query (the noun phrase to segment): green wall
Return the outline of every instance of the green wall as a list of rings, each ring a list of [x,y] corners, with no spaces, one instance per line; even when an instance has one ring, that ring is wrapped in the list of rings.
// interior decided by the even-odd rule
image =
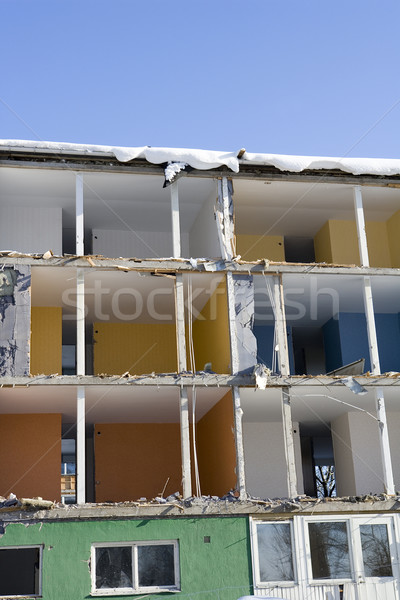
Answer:
[[[168,518],[143,520],[96,520],[75,522],[61,521],[36,523],[28,526],[20,523],[7,524],[4,534],[0,538],[0,547],[17,545],[44,544],[43,563],[42,596],[44,600],[79,600],[90,597],[91,582],[90,573],[90,558],[91,542],[106,542],[179,539],[180,552],[181,593],[178,600],[234,600],[251,592],[251,564],[249,540],[248,519],[244,517],[234,517]],[[148,597],[159,598],[174,595],[170,593],[157,594],[147,594]],[[117,596],[125,598],[140,598],[145,594]],[[204,536],[210,536],[210,543],[204,543]]]

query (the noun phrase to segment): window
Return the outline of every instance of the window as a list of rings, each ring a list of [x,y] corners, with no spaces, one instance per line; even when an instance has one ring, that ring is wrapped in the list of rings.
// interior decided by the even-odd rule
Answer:
[[[350,560],[347,527],[346,522],[310,522],[308,525],[313,579],[351,579],[351,565]]]
[[[308,553],[310,558],[308,566],[310,579],[316,581],[320,580],[343,581],[357,581],[358,586],[371,578],[393,578],[392,562],[395,552],[392,530],[393,526],[391,518],[379,517],[377,515],[366,518],[355,517],[341,520],[327,518],[323,521],[307,520],[306,527],[308,531]]]
[[[27,546],[22,547],[0,547],[0,597],[6,597],[21,596],[28,597],[32,597],[41,595],[41,547]]]
[[[291,524],[288,522],[253,522],[253,554],[255,558],[256,585],[270,584],[272,582],[294,582],[294,569],[292,551],[293,546]]]
[[[360,533],[365,577],[392,577],[392,571],[390,549],[388,534],[388,529],[386,523],[379,523],[375,524],[366,524],[360,525]]]
[[[154,541],[149,542],[130,542],[94,544],[92,548],[92,593],[98,595],[127,594],[179,589],[179,554],[177,541]]]

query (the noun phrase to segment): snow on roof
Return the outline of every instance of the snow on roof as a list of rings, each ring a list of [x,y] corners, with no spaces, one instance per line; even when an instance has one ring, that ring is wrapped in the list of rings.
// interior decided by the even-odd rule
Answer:
[[[16,140],[0,140],[0,149],[39,151],[43,150],[61,154],[70,153],[76,154],[95,155],[103,154],[112,155],[120,162],[128,162],[137,158],[143,158],[149,162],[155,164],[174,162],[188,163],[192,168],[204,170],[215,168],[224,165],[235,172],[239,172],[239,162],[237,158],[237,152],[225,152],[202,150],[171,148],[154,148],[149,146],[135,147],[127,147],[92,145],[68,143]]]
[[[400,159],[359,158],[320,157],[287,155],[259,154],[244,152],[243,159],[243,163],[274,166],[282,171],[299,172],[305,170],[336,169],[356,175],[366,174],[381,175],[395,175],[400,174]]]
[[[114,156],[119,162],[128,162],[134,159],[141,158],[153,164],[172,163],[186,163],[195,169],[205,170],[219,167],[225,165],[234,172],[238,172],[241,164],[246,165],[259,165],[272,166],[282,171],[299,172],[306,170],[336,169],[356,175],[364,174],[385,176],[400,175],[400,159],[353,158],[321,157],[269,154],[244,152],[243,156],[238,160],[238,152],[224,152],[195,149],[175,148],[156,148],[148,146],[132,147],[109,146],[55,142],[18,140],[0,140],[0,149],[15,151],[28,151],[32,152],[43,151],[61,154],[93,155],[105,155]]]

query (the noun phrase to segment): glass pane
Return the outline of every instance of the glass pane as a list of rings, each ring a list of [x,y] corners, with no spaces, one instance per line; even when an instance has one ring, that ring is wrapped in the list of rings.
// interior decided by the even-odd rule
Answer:
[[[313,579],[351,579],[351,569],[348,542],[346,523],[342,522],[327,522],[325,523],[309,523],[309,532],[311,555]]]
[[[152,545],[144,546],[141,545],[137,547],[138,553],[138,561],[139,587],[158,586],[171,586],[175,585],[174,559],[174,545]]]
[[[259,560],[260,576],[260,581],[293,581],[294,577],[292,555],[292,547],[290,525],[279,523],[275,524],[269,523],[267,524],[257,524],[257,536]]]
[[[377,524],[373,525],[360,525],[360,533],[362,548],[365,577],[391,577],[392,573],[390,553],[387,526],[384,524]]]
[[[18,549],[0,549],[0,596],[17,595],[39,595],[40,557],[40,552],[38,548],[22,548]]]
[[[132,552],[130,547],[124,547],[114,547],[96,548],[96,589],[105,588],[132,588]]]

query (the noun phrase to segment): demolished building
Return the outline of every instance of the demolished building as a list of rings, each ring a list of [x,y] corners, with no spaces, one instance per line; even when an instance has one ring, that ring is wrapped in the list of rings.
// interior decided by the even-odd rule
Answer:
[[[400,489],[400,409],[397,401],[400,382],[400,160],[302,157],[176,149],[128,148],[5,140],[0,143],[0,497],[0,597],[84,598],[91,596],[161,596],[177,592],[190,598],[232,600],[250,594],[298,600],[399,599]]]

